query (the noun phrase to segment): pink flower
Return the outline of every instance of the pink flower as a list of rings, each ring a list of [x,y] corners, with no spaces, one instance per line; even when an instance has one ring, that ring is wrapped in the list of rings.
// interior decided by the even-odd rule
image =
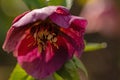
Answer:
[[[87,22],[84,18],[73,16],[72,16],[66,8],[61,6],[48,6],[50,7],[45,7],[40,9],[36,9],[29,12],[24,13],[19,16],[15,18],[12,25],[7,34],[7,35],[3,48],[5,51],[9,52],[13,51],[14,54],[17,58],[18,62],[26,72],[36,78],[43,78],[51,74],[60,68],[67,60],[71,59],[74,54],[77,54],[75,55],[79,56],[84,47],[83,34],[84,36],[85,27],[87,23]]]

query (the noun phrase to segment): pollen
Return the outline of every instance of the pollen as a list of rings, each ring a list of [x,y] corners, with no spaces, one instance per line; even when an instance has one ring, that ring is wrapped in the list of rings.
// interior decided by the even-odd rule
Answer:
[[[57,37],[54,37],[52,40],[52,42],[57,42]]]
[[[57,43],[58,39],[57,38],[59,30],[59,27],[55,24],[48,20],[47,19],[45,23],[44,21],[42,22],[43,21],[38,22],[37,20],[36,24],[35,22],[32,27],[34,28],[31,28],[31,32],[32,32],[34,37],[36,41],[36,43],[38,46],[38,50],[40,53],[45,50],[48,44],[49,43],[58,49],[59,48]]]
[[[50,33],[47,38],[47,40],[51,40],[53,37],[52,33],[51,35]]]

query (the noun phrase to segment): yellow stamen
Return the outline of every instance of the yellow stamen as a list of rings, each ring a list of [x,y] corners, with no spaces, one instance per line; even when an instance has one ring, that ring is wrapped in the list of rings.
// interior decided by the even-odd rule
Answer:
[[[59,49],[58,45],[55,43],[53,43],[54,46],[58,49]]]
[[[47,40],[51,40],[53,37],[52,33],[51,35],[50,33],[47,38]]]
[[[42,50],[42,46],[40,45],[38,45],[38,50],[41,54]]]
[[[57,42],[57,38],[55,36],[52,40],[52,42],[55,42],[53,43]]]

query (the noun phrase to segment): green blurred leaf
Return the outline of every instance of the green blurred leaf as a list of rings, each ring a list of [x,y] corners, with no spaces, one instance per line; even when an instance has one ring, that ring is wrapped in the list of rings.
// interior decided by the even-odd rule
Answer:
[[[55,72],[53,75],[54,79],[57,80],[64,80],[60,75]]]
[[[48,5],[59,5],[64,6],[68,8],[71,8],[73,0],[49,0],[48,3]]]
[[[28,75],[19,65],[20,64],[17,64],[12,73],[9,79],[10,80],[35,80],[35,79]]]
[[[46,1],[47,0],[23,0],[26,5],[27,5],[30,10],[43,7],[47,6]]]
[[[86,77],[88,77],[88,73],[84,65],[80,59],[75,56],[74,55],[73,60],[77,68],[81,69],[85,74]]]
[[[66,6],[66,0],[49,0],[48,3],[48,5],[59,5]]]
[[[73,61],[71,60],[70,60],[66,63],[65,63],[63,67],[58,71],[57,70],[57,74],[61,76],[64,80],[80,80],[79,72],[78,71]],[[56,80],[57,80],[57,79],[56,78]],[[59,80],[59,79],[58,78],[58,80]]]
[[[87,0],[76,0],[76,2],[80,5],[84,6],[86,4]]]
[[[101,43],[87,43],[84,50],[85,52],[98,50],[102,49],[107,47],[107,43],[103,43],[105,42]]]
[[[55,5],[59,5],[64,6],[70,8],[72,5],[72,1],[74,0],[23,0],[30,10],[38,8],[41,8],[47,6]]]

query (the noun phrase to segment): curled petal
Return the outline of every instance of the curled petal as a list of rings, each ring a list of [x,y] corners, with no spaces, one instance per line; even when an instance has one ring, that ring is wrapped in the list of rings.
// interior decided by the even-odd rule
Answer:
[[[61,27],[66,28],[67,28],[71,25],[69,24],[70,18],[72,16],[68,15],[67,16],[54,13],[50,16],[50,18],[53,22]]]
[[[40,9],[36,9],[30,12],[21,18],[21,19],[12,25],[15,27],[20,27],[34,22],[38,20],[44,20],[54,12],[56,12],[54,11],[58,8],[54,6],[48,6],[50,7],[45,7]]]
[[[24,28],[15,28],[11,27],[7,33],[7,35],[5,41],[3,45],[3,49],[8,52],[10,52],[14,50],[21,38],[25,32],[27,28],[27,27],[23,29]]]
[[[71,21],[71,24],[69,28],[65,29],[66,28],[61,28],[61,33],[66,39],[66,41],[67,39],[69,43],[73,46],[74,46],[75,49],[77,54],[75,55],[80,56],[82,51],[84,47],[84,40],[83,36],[85,31],[85,27],[87,23],[88,22],[84,19],[82,19],[74,17]]]
[[[73,24],[72,26],[74,27],[72,28],[77,28],[79,31],[81,28],[85,29],[87,24],[88,24],[86,19],[82,17],[72,16],[71,17],[70,24]],[[75,27],[74,26],[75,24]]]
[[[27,11],[23,13],[15,18],[12,23],[13,24],[23,17],[25,15],[31,11]]]
[[[20,39],[23,35],[25,31],[27,28],[27,27],[23,29],[24,28],[14,28],[12,25],[11,28],[8,30],[7,35],[5,41],[3,45],[3,49],[8,52],[10,52],[14,50]],[[25,15],[30,12],[28,11],[26,12],[25,12],[22,14],[18,16],[13,20],[12,24],[13,24],[23,17]]]
[[[55,12],[51,15],[49,17],[53,22],[61,27],[68,28],[70,26],[69,22],[71,18],[71,16],[69,12],[66,8],[62,7],[58,7]]]

